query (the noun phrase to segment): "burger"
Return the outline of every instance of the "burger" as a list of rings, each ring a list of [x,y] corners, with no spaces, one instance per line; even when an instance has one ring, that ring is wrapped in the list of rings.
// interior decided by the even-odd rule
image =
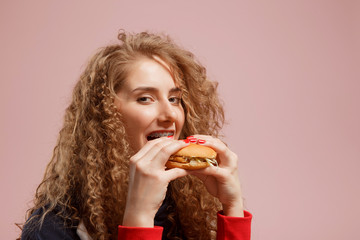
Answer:
[[[169,160],[166,163],[166,167],[170,169],[173,168],[179,168],[191,170],[202,169],[207,167],[211,165],[216,166],[218,165],[216,158],[217,154],[212,148],[206,146],[195,144],[191,144],[181,149],[177,152],[170,156]]]

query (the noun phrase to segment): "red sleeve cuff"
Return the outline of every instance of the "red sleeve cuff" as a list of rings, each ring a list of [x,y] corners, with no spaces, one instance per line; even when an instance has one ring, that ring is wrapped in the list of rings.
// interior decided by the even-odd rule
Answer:
[[[218,212],[217,217],[218,215],[217,228],[217,240],[250,240],[251,230],[251,224],[252,216],[250,212],[244,211],[244,217],[237,217],[225,216],[221,213],[223,212]]]
[[[118,228],[118,239],[121,240],[160,240],[162,237],[163,227],[156,226],[153,228],[133,227],[128,227],[119,225]]]

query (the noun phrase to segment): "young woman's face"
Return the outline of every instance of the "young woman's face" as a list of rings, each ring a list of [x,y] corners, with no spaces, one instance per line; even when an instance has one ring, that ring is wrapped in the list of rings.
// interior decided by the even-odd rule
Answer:
[[[184,124],[184,111],[181,104],[181,91],[175,84],[166,64],[160,58],[154,57],[156,60],[144,58],[135,62],[130,71],[126,80],[117,94],[118,98],[115,99],[115,104],[122,115],[124,123],[129,139],[131,147],[136,151],[140,150],[146,143],[146,142],[159,137],[173,135],[174,139],[178,139]]]

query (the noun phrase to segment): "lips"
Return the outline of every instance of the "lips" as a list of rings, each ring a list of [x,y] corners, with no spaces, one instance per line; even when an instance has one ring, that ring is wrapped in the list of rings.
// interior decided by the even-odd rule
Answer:
[[[174,136],[174,131],[154,131],[156,132],[151,132],[148,136],[147,134],[147,139],[148,141],[156,139],[161,137]]]

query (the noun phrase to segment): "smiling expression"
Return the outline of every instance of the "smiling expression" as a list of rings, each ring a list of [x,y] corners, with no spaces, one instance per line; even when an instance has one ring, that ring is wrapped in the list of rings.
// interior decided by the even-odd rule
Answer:
[[[121,88],[117,93],[114,103],[121,113],[122,117],[131,146],[134,151],[138,151],[145,145],[147,141],[163,136],[173,135],[174,139],[178,139],[184,124],[184,111],[181,102],[181,90],[176,86],[167,64],[158,57],[154,57],[154,59],[146,58],[142,58],[138,60],[133,64],[125,81]]]

